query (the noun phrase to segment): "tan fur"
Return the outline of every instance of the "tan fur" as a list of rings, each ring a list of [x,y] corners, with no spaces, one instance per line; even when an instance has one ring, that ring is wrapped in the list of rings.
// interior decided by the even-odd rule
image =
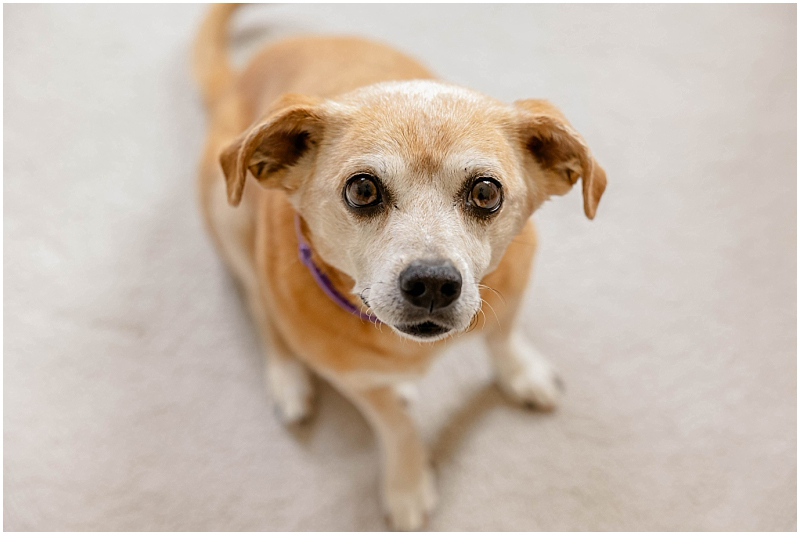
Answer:
[[[493,165],[507,178],[506,214],[494,226],[476,227],[470,243],[487,246],[475,269],[483,272],[479,294],[486,306],[473,319],[474,332],[484,331],[501,387],[515,399],[549,409],[555,405],[555,376],[549,366],[516,333],[514,320],[530,271],[537,238],[528,216],[549,196],[564,194],[582,176],[586,216],[593,218],[606,178],[583,141],[555,108],[543,101],[522,101],[511,107],[492,100],[437,88],[436,106],[416,106],[415,101],[432,97],[415,89],[370,89],[380,82],[433,79],[424,67],[388,47],[354,38],[301,37],[281,42],[261,51],[241,73],[234,73],[225,58],[225,31],[233,8],[214,6],[202,26],[195,50],[195,70],[210,116],[209,134],[201,164],[199,191],[204,221],[222,257],[241,283],[268,354],[268,380],[287,421],[308,416],[313,388],[309,369],[326,378],[362,409],[380,436],[385,459],[384,500],[393,528],[419,529],[435,498],[424,451],[392,386],[423,374],[443,342],[421,344],[403,339],[387,325],[378,327],[341,309],[323,293],[298,258],[294,221],[297,210],[302,216],[303,234],[314,250],[314,260],[342,295],[351,296],[359,271],[336,237],[359,225],[340,215],[326,219],[319,214],[341,198],[330,197],[329,191],[340,191],[349,169],[377,159],[378,165],[402,164],[401,191],[432,187],[429,176],[445,176],[473,158],[476,166]]]

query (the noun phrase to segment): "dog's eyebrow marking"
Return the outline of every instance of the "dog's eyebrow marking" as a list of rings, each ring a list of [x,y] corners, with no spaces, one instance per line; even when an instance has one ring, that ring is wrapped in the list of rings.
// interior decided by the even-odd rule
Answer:
[[[478,153],[469,149],[468,151],[450,154],[445,161],[446,166],[452,168],[459,168],[463,167],[465,174],[475,174],[486,173],[493,176],[502,175],[502,168],[500,162],[486,155]]]
[[[391,177],[396,176],[405,172],[405,166],[403,160],[390,154],[379,155],[370,155],[368,154],[346,160],[344,167],[349,170],[347,177],[354,172],[363,171],[369,171],[375,174],[379,178]]]

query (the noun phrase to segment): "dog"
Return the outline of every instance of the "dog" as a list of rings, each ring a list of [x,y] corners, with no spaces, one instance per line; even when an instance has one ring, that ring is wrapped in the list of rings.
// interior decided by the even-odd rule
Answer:
[[[199,196],[204,222],[218,251],[242,289],[266,351],[266,384],[285,423],[308,419],[313,407],[315,374],[327,380],[362,412],[379,438],[383,462],[382,499],[390,527],[403,531],[422,528],[437,499],[426,452],[406,411],[402,385],[423,376],[446,338],[467,332],[484,336],[498,385],[511,400],[543,410],[553,410],[560,394],[559,380],[552,366],[524,337],[517,316],[531,268],[537,238],[529,216],[550,196],[565,194],[581,179],[585,216],[593,219],[607,179],[584,141],[554,106],[543,100],[522,100],[509,105],[467,89],[441,82],[419,63],[384,45],[355,38],[301,36],[274,44],[259,52],[240,73],[232,68],[226,54],[228,27],[235,5],[212,6],[195,39],[193,69],[211,122],[199,172]],[[496,321],[485,320],[489,309]]]

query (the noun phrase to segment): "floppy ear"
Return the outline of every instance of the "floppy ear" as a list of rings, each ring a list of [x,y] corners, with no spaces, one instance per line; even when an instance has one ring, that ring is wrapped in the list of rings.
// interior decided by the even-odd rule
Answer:
[[[240,203],[248,170],[264,187],[271,188],[285,187],[291,190],[293,186],[288,180],[292,169],[319,141],[323,128],[323,117],[319,106],[322,101],[316,98],[289,94],[282,97],[266,114],[263,119],[257,122],[221,152],[220,161],[225,176],[228,200],[231,205],[236,206]]]
[[[604,171],[593,158],[584,140],[569,124],[560,112],[546,100],[522,100],[515,103],[519,113],[519,133],[526,149],[540,165],[548,179],[546,190],[547,195],[564,195],[581,177],[582,181],[585,214],[590,219],[594,218],[599,201],[606,187],[606,176]]]

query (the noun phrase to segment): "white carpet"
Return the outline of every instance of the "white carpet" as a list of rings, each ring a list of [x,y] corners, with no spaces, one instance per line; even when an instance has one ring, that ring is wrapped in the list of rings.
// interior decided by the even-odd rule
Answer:
[[[536,344],[555,361],[568,385],[563,407],[548,416],[511,407],[491,386],[482,346],[454,345],[422,383],[415,416],[437,464],[441,501],[430,528],[443,530],[796,530],[796,7],[792,5],[429,5],[285,5],[247,8],[237,20],[237,58],[265,41],[298,33],[346,33],[378,38],[420,59],[443,78],[507,101],[541,96],[553,100],[584,135],[610,178],[595,222],[584,219],[578,190],[536,213],[542,242],[524,321]],[[264,392],[260,348],[243,307],[200,226],[193,184],[206,123],[188,73],[188,47],[205,8],[197,6],[4,6],[4,292],[4,527],[8,530],[383,530],[378,498],[378,455],[370,429],[352,406],[326,385],[317,418],[301,432],[289,433],[275,419]]]

